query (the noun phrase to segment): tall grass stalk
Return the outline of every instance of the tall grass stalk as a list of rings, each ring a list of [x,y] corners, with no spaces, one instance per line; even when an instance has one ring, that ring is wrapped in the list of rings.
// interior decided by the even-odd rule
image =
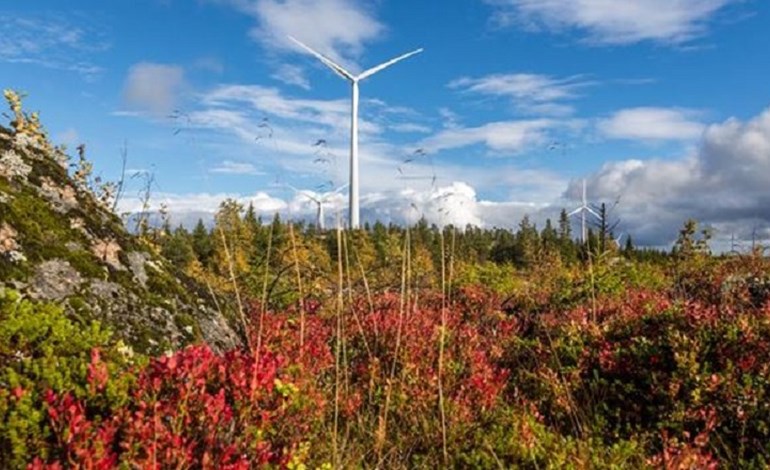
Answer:
[[[363,264],[354,245],[352,251],[356,261],[356,263],[361,274],[362,280],[367,298],[369,309],[369,313],[373,315],[374,313],[374,307],[373,298],[365,270],[364,269]],[[379,338],[377,322],[374,322],[374,331],[375,339]]]
[[[409,260],[411,251],[410,244],[410,231],[408,227],[405,232],[402,266],[399,316],[397,325],[396,340],[393,359],[389,375],[386,381],[386,390],[385,403],[376,434],[376,441],[375,446],[378,464],[379,468],[383,461],[382,452],[387,435],[388,417],[393,385],[400,351],[401,339],[406,307],[407,305],[409,271],[410,267]]]
[[[336,231],[337,251],[338,283],[337,296],[336,321],[335,356],[335,377],[334,408],[332,441],[333,463],[334,468],[340,468],[340,464],[338,444],[339,420],[340,388],[342,331],[342,313],[344,301],[344,296],[343,294],[344,282],[342,252],[342,231],[338,224]]]
[[[240,290],[236,279],[232,254],[228,246],[228,241],[223,229],[219,226],[219,231],[225,251],[225,255],[227,259],[229,272],[235,295],[238,309],[239,316],[246,339],[248,347],[252,349],[253,345],[249,334],[249,330],[242,301],[241,299]]]
[[[289,230],[292,249],[299,297],[300,323],[300,357],[302,357],[304,349],[305,327],[305,313],[304,298],[301,274],[300,271],[299,260],[294,231],[294,224],[290,222],[289,225]]]
[[[373,354],[371,349],[369,346],[363,326],[358,311],[354,306],[353,297],[353,285],[351,277],[350,258],[350,244],[346,233],[343,239],[343,247],[345,260],[346,276],[348,293],[349,305],[351,310],[365,348],[369,360],[373,360]],[[370,311],[374,310],[373,309],[370,302]],[[363,274],[365,281],[365,274]]]
[[[264,317],[267,306],[267,301],[268,283],[270,268],[270,259],[271,255],[274,230],[274,224],[270,224],[270,227],[268,235],[268,244],[265,259],[265,268],[263,278],[263,284],[260,309],[258,323],[257,340],[255,354],[255,366],[252,381],[252,390],[256,392],[256,383],[257,375],[260,363],[262,340],[264,324]]]
[[[441,327],[439,343],[438,374],[438,385],[439,405],[441,421],[442,441],[442,446],[444,465],[448,467],[447,435],[443,385],[443,377],[444,355],[447,326],[447,288],[446,265],[446,250],[444,233],[442,229],[440,237],[441,253],[441,277],[442,287],[441,310]]]

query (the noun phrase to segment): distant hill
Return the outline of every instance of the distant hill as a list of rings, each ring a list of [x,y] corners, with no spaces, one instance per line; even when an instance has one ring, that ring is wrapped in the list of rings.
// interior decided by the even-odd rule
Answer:
[[[95,186],[89,179],[90,167],[83,155],[70,175],[70,159],[62,149],[50,145],[36,115],[23,113],[18,95],[7,90],[5,94],[13,114],[9,127],[0,126],[0,287],[11,287],[32,298],[56,301],[64,305],[72,315],[97,319],[111,328],[119,337],[139,351],[158,352],[177,348],[190,343],[204,341],[220,351],[239,345],[240,339],[223,314],[215,309],[209,292],[178,271],[149,245],[127,231],[119,218],[110,209],[110,185]]]

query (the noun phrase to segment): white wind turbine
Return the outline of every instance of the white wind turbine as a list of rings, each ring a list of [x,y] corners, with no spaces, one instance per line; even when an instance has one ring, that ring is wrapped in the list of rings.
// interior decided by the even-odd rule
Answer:
[[[316,222],[317,227],[321,230],[325,230],[325,222],[324,205],[329,202],[331,198],[337,195],[341,191],[348,187],[348,183],[330,192],[316,195],[307,191],[299,190],[291,185],[286,185],[296,193],[302,195],[317,205]]]
[[[352,84],[351,117],[350,164],[349,219],[350,228],[359,229],[359,172],[358,149],[358,117],[359,95],[359,82],[392,65],[411,56],[423,52],[422,47],[364,71],[358,75],[354,75],[327,57],[311,48],[290,35],[289,39],[314,56],[342,78],[347,80]]]
[[[583,179],[582,184],[582,205],[568,214],[568,216],[572,216],[581,213],[581,240],[584,245],[587,240],[587,235],[586,214],[591,214],[596,217],[600,219],[600,215],[589,206],[587,200],[586,185],[586,181],[587,180]]]

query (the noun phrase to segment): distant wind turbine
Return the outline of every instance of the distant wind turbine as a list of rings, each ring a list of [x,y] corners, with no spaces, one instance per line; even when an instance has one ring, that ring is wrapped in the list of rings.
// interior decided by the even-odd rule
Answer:
[[[586,181],[587,180],[583,179],[582,184],[582,205],[568,214],[568,216],[572,216],[581,213],[581,229],[582,243],[585,244],[587,240],[587,236],[586,213],[591,214],[598,218],[601,218],[598,213],[591,208],[588,204],[587,200],[586,185]]]
[[[286,185],[296,193],[300,194],[317,205],[316,222],[317,227],[321,230],[325,230],[325,223],[324,204],[328,203],[330,199],[341,191],[348,187],[348,183],[332,191],[317,196],[312,193],[298,189],[292,186]]]
[[[621,232],[621,234],[617,237],[614,239],[614,243],[615,243],[618,249],[621,249],[621,241],[622,239],[625,235],[625,233]]]
[[[325,65],[342,78],[347,80],[352,84],[350,163],[349,220],[350,228],[359,229],[359,171],[358,148],[358,117],[359,95],[359,82],[398,62],[423,51],[421,48],[402,55],[364,71],[358,75],[354,75],[324,55],[316,51],[290,35],[290,40],[317,58]]]

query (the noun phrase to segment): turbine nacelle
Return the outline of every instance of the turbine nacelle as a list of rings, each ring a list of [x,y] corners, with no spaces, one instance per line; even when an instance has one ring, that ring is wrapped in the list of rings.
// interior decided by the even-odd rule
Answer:
[[[319,59],[325,65],[342,78],[357,83],[407,58],[417,54],[423,52],[424,48],[419,48],[385,62],[381,64],[366,70],[357,75],[351,73],[328,57],[321,53],[316,51],[292,36],[288,36],[289,39],[307,52]]]

